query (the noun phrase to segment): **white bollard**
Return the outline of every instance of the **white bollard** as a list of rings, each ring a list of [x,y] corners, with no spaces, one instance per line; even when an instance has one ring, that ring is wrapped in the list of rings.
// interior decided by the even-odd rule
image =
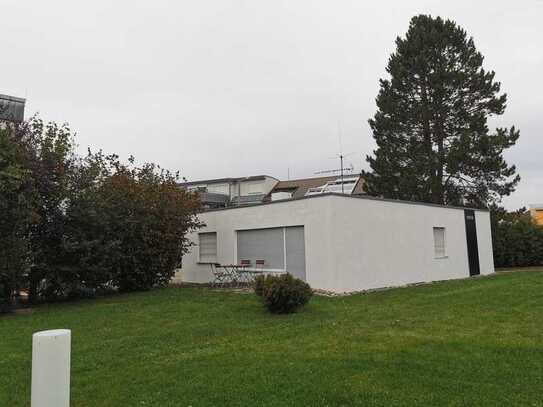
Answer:
[[[71,341],[71,331],[67,329],[59,329],[38,332],[33,334],[32,361],[31,402],[31,407],[69,407],[70,393],[70,363]]]

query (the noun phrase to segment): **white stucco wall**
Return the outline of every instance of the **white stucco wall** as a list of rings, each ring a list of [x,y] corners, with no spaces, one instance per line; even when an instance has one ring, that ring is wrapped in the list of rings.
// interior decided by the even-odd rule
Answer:
[[[464,212],[460,209],[328,195],[305,199],[202,213],[199,218],[207,225],[198,232],[217,232],[217,255],[219,264],[237,263],[236,230],[288,226],[305,226],[306,277],[309,284],[314,288],[340,292],[346,292],[401,285],[412,283],[468,277],[469,271],[465,231]],[[489,214],[483,211],[476,211],[476,218],[481,274],[488,274],[493,272]],[[183,260],[182,279],[188,282],[209,282],[212,278],[208,264],[198,264],[198,250],[196,246]],[[433,227],[446,227],[446,258],[434,259]],[[196,232],[190,237],[196,244],[198,240]]]
[[[335,242],[331,262],[337,267],[331,267],[329,273],[315,276],[313,284],[317,286],[328,287],[334,291],[345,292],[433,281],[469,277],[469,271],[464,214],[462,209],[363,199],[347,199],[337,196],[332,197],[331,241]],[[487,212],[476,211],[476,215],[481,265],[481,274],[493,273],[493,266],[487,262],[492,260],[492,251],[490,237],[490,224]],[[433,227],[445,227],[446,258],[434,258]]]
[[[207,225],[190,236],[191,241],[198,244],[198,233],[207,232],[217,232],[217,261],[222,264],[230,264],[237,263],[237,249],[236,230],[247,229],[254,229],[289,226],[304,226],[305,236],[306,270],[312,269],[318,274],[325,273],[327,269],[329,246],[329,236],[326,218],[329,217],[331,200],[325,199],[315,199],[308,205],[308,200],[301,200],[282,202],[266,205],[253,206],[206,212],[199,215],[200,220]],[[209,264],[198,264],[198,249],[196,245],[183,259],[183,267],[180,273],[183,281],[200,283],[209,282],[212,277]]]
[[[486,211],[475,211],[476,219],[477,236],[479,251],[480,271],[482,275],[490,274],[495,272],[493,256],[492,237],[490,218],[490,212]]]

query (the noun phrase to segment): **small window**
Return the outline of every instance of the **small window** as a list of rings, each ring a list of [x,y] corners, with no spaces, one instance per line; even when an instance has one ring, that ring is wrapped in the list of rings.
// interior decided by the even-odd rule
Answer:
[[[203,263],[217,263],[217,236],[216,232],[209,232],[207,233],[199,233],[199,261]]]
[[[434,247],[434,254],[435,258],[441,258],[446,257],[446,248],[445,231],[445,227],[433,227]]]
[[[256,195],[263,194],[263,184],[260,182],[252,182],[247,185],[247,195]]]

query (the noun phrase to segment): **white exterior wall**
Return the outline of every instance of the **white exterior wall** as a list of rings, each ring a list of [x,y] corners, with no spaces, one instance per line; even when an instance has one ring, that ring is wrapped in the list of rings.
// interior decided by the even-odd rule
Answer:
[[[481,275],[487,275],[495,272],[494,266],[493,255],[492,236],[490,218],[490,212],[484,211],[475,211],[476,219],[477,236],[479,252],[480,271]]]
[[[352,199],[333,196],[331,231],[334,244],[332,264],[335,264],[330,273],[318,277],[314,284],[340,292],[355,291],[416,283],[469,277],[469,269],[464,215],[464,211],[460,209],[364,199]],[[493,273],[492,253],[489,216],[487,212],[476,211],[476,215],[481,274]],[[434,258],[433,227],[445,227],[446,258]]]
[[[255,229],[290,226],[304,226],[305,240],[306,270],[313,270],[317,274],[325,274],[328,268],[329,236],[326,218],[330,212],[330,199],[316,199],[308,206],[308,200],[296,200],[267,205],[261,205],[235,208],[224,210],[205,212],[199,215],[200,220],[207,225],[191,235],[190,240],[198,244],[198,233],[207,232],[217,232],[217,261],[222,264],[237,264],[237,247],[236,230],[247,229]],[[198,247],[194,246],[190,252],[183,257],[182,280],[188,282],[205,283],[213,280],[209,264],[198,264]]]
[[[207,225],[198,232],[217,232],[217,262],[224,264],[237,263],[237,247],[236,230],[304,225],[307,282],[314,288],[340,292],[348,292],[415,283],[469,277],[469,270],[464,215],[463,210],[451,208],[328,195],[305,199],[202,213],[199,218]],[[491,241],[489,213],[476,210],[476,219],[481,275],[494,272]],[[191,282],[209,282],[212,278],[209,264],[198,264],[198,248],[194,247],[183,259],[182,281]],[[433,227],[446,227],[446,258],[434,259]],[[197,244],[199,238],[195,232],[190,238]]]

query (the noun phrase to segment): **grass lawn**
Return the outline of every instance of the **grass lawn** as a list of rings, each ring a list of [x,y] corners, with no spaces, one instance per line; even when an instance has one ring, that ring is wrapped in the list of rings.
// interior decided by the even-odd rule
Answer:
[[[300,313],[287,316],[273,316],[264,312],[254,295],[197,288],[170,288],[143,293],[39,307],[32,314],[0,317],[0,406],[28,406],[30,396],[31,336],[34,331],[56,328],[72,328],[72,406],[340,406],[407,406],[482,406],[543,406],[543,272],[516,272],[469,280],[456,281],[335,298],[317,297]]]

